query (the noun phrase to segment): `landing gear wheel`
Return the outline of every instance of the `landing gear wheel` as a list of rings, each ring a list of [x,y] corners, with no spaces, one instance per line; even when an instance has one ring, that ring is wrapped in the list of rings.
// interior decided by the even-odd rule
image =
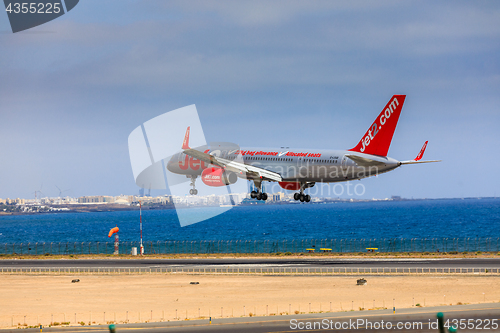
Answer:
[[[259,192],[259,194],[258,192],[256,196],[257,200],[261,200],[262,198],[262,193]]]
[[[192,186],[192,189],[190,189],[189,194],[192,195],[197,195],[198,193],[197,189],[195,188],[195,184],[197,176],[188,176],[186,177],[191,178],[191,181],[190,186]]]
[[[300,194],[300,196],[299,200],[302,202],[306,201],[305,200],[305,196],[302,194]]]
[[[300,199],[300,193],[294,193],[294,200],[296,200],[296,201]]]
[[[261,197],[262,198],[260,199],[264,201],[268,199],[268,197],[267,193],[262,193]]]
[[[311,198],[310,195],[305,195],[305,199],[304,197],[305,202],[310,202]]]
[[[250,194],[251,198],[254,199],[257,197],[257,192],[256,191],[252,191]]]

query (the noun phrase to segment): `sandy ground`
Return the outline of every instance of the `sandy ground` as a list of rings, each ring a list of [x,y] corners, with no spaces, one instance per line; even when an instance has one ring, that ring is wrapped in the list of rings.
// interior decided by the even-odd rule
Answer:
[[[33,325],[40,323],[47,325],[51,322],[80,322],[102,324],[109,322],[128,322],[170,320],[205,317],[220,317],[286,314],[290,311],[310,312],[345,311],[379,308],[392,308],[394,298],[397,308],[411,307],[415,304],[433,306],[445,304],[493,302],[500,302],[500,277],[417,276],[369,276],[367,286],[356,286],[357,277],[333,276],[258,276],[174,275],[108,275],[56,276],[0,275],[0,327],[22,324]],[[71,283],[72,278],[80,278],[80,283]],[[199,285],[190,285],[196,280]]]

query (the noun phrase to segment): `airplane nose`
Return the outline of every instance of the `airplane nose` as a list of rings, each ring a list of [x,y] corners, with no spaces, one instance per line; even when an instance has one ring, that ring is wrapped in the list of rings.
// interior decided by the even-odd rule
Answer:
[[[168,162],[166,167],[168,171],[175,173],[177,170],[178,172],[178,164],[176,156],[174,155]]]

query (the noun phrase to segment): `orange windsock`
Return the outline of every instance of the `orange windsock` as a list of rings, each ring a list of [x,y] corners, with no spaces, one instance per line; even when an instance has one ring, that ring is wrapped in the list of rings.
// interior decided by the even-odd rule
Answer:
[[[119,230],[119,228],[117,227],[112,228],[109,232],[108,237],[111,237],[113,234],[118,232]]]

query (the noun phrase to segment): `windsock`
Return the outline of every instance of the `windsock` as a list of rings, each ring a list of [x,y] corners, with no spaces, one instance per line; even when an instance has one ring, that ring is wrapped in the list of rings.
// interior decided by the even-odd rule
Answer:
[[[109,232],[108,237],[111,237],[113,234],[118,232],[119,230],[119,228],[117,227],[112,228]]]

